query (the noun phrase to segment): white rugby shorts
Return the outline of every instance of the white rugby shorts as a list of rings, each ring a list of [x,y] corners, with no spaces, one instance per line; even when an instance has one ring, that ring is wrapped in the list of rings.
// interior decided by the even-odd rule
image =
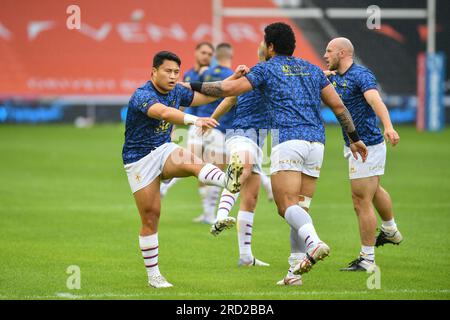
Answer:
[[[124,166],[132,192],[134,193],[143,188],[151,184],[162,172],[166,161],[171,154],[175,149],[180,148],[177,144],[170,142],[160,146],[138,161],[124,165]]]
[[[243,159],[242,153],[246,151],[250,153],[251,159],[250,159],[253,165],[252,172],[260,174],[263,174],[262,167],[263,156],[263,152],[259,146],[256,143],[250,139],[244,136],[235,135],[230,138],[226,140],[226,150],[229,155],[231,155],[235,153],[239,154],[241,159]]]
[[[344,157],[348,160],[349,168],[349,179],[352,180],[352,179],[365,178],[375,176],[380,176],[384,174],[385,165],[386,159],[386,145],[384,141],[382,143],[375,145],[371,146],[367,146],[368,152],[368,156],[364,164],[359,153],[357,161],[353,156],[349,147],[344,146]]]
[[[318,178],[320,176],[320,172],[323,160],[324,150],[324,145],[319,142],[311,142],[303,140],[290,140],[279,144],[272,148],[270,173],[272,174],[279,171],[298,171],[310,176]]]

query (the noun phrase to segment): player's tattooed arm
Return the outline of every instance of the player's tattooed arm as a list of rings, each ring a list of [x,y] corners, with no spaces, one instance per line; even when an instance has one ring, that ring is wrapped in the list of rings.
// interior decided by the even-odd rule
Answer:
[[[253,88],[249,81],[246,77],[242,77],[236,80],[223,81],[211,82],[194,82],[190,83],[192,90],[203,93],[204,94],[210,96],[220,97],[237,96],[241,94],[252,90]]]
[[[204,82],[201,87],[201,91],[200,92],[206,95],[210,96],[219,97],[223,97],[224,91],[223,93],[222,85],[223,81],[217,81],[215,82]]]
[[[346,107],[343,108],[345,108],[343,112],[339,114],[336,114],[336,116],[341,126],[347,134],[348,133],[352,133],[356,130],[354,125],[353,120],[350,113]]]

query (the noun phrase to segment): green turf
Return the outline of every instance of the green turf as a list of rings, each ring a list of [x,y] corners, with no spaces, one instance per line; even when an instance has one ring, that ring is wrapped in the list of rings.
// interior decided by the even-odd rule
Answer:
[[[160,246],[160,270],[176,287],[157,290],[146,287],[146,274],[137,241],[139,219],[121,162],[121,147],[123,139],[122,125],[100,126],[89,129],[76,129],[71,126],[2,126],[0,131],[0,299],[61,299],[72,298],[95,299],[432,299],[450,299],[450,173],[448,167],[450,156],[450,130],[437,134],[419,134],[411,127],[400,127],[401,143],[397,148],[388,147],[387,171],[382,183],[392,196],[397,222],[406,240],[399,246],[386,246],[377,250],[377,263],[381,269],[381,290],[369,290],[366,285],[369,275],[365,273],[344,273],[337,271],[356,257],[360,249],[357,223],[351,203],[346,164],[342,156],[342,143],[339,128],[328,127],[324,165],[311,210],[318,233],[331,247],[331,256],[305,275],[303,287],[279,287],[274,284],[286,273],[289,250],[289,233],[287,224],[277,215],[275,205],[267,201],[263,191],[256,211],[253,251],[257,257],[272,264],[269,268],[237,268],[238,252],[236,230],[231,230],[214,239],[208,232],[208,226],[190,222],[202,210],[194,178],[185,179],[173,187],[163,203],[159,234]],[[68,290],[66,270],[72,264],[81,268],[81,290]]]

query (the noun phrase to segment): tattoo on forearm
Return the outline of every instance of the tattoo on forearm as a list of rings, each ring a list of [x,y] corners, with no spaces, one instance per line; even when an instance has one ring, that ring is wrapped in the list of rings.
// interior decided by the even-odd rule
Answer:
[[[222,86],[222,81],[218,81],[214,82],[203,82],[201,92],[202,93],[209,96],[218,97],[222,97],[223,93]]]
[[[341,113],[336,115],[337,118],[340,123],[340,124],[346,133],[350,133],[355,131],[355,127],[350,113],[349,113],[348,109],[345,109],[345,111]]]

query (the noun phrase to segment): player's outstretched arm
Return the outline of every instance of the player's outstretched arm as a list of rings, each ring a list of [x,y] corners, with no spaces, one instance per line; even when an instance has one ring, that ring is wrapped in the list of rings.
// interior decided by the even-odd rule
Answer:
[[[194,96],[190,106],[193,107],[202,106],[210,103],[215,101],[219,99],[219,97],[216,97],[210,96],[197,92],[194,91]]]
[[[222,97],[237,96],[244,93],[252,90],[253,88],[251,84],[246,77],[242,77],[236,80],[223,81],[211,82],[194,82],[190,83],[191,89],[209,96],[218,97]]]
[[[181,112],[180,110],[174,108],[168,107],[160,103],[155,103],[148,109],[147,114],[149,117],[157,119],[166,121],[177,125],[188,124],[192,124],[202,128],[210,129],[216,127],[220,124],[215,119],[209,118],[202,118]]]
[[[334,113],[344,131],[347,135],[351,141],[350,148],[356,160],[357,158],[357,152],[361,155],[363,162],[366,160],[368,153],[367,147],[365,146],[364,142],[360,139],[354,124],[350,113],[343,103],[339,96],[331,84],[322,89],[321,93],[321,97],[324,103],[330,107]]]
[[[392,124],[387,107],[382,100],[378,90],[374,89],[371,89],[364,92],[364,97],[369,105],[371,106],[377,116],[378,116],[382,123],[384,128],[384,138],[394,146],[398,144],[400,140],[400,138],[398,134],[395,130]]]
[[[211,118],[218,120],[225,114],[229,112],[234,105],[236,104],[237,98],[238,97],[227,97],[219,104],[211,116]]]

